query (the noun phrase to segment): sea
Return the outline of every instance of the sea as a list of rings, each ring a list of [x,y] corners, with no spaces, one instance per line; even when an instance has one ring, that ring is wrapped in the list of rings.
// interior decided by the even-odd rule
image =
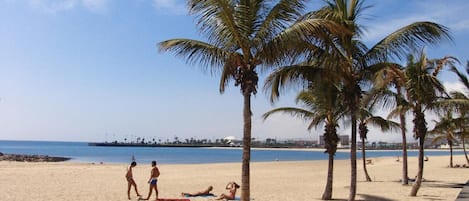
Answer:
[[[116,147],[88,146],[88,142],[69,142],[47,141],[18,141],[0,140],[0,152],[10,154],[20,154],[43,155],[65,157],[71,158],[70,162],[103,163],[129,163],[134,159],[139,163],[148,163],[153,160],[157,160],[159,164],[192,164],[241,162],[242,156],[242,148],[207,148],[141,147]],[[257,162],[280,161],[298,161],[321,160],[327,160],[328,157],[324,150],[318,149],[313,150],[311,149],[300,150],[296,149],[252,149],[251,154],[251,162]],[[395,157],[403,155],[401,150],[366,150],[366,157],[374,158],[377,157]],[[425,156],[434,156],[449,155],[449,150],[425,150]],[[349,159],[351,153],[344,151],[340,151],[335,154],[335,159]],[[408,150],[408,156],[418,156],[418,150]],[[452,153],[458,155],[464,154],[462,150],[457,150]],[[357,157],[361,158],[361,151],[357,150]]]

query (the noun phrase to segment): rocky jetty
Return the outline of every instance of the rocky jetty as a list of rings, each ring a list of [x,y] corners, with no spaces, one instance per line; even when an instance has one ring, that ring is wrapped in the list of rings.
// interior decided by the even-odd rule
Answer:
[[[9,161],[28,162],[60,162],[70,160],[70,158],[62,157],[54,157],[46,155],[34,155],[14,154],[5,154],[0,152],[0,161]]]

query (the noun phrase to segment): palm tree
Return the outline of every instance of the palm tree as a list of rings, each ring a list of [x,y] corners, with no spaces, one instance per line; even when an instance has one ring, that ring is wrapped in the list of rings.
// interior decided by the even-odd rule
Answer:
[[[419,141],[418,172],[416,180],[411,191],[410,196],[416,196],[422,182],[424,162],[424,144],[427,133],[427,129],[425,117],[425,111],[430,111],[436,109],[436,103],[443,95],[447,95],[443,86],[440,82],[437,77],[442,68],[448,65],[452,65],[453,58],[447,57],[440,59],[431,60],[427,59],[426,54],[422,50],[417,61],[415,61],[412,55],[408,57],[409,61],[405,70],[406,82],[405,87],[408,101],[411,105],[411,108],[414,115],[413,124],[414,122],[414,138],[418,139]]]
[[[195,15],[198,21],[197,25],[203,35],[207,38],[207,42],[189,39],[175,39],[164,41],[158,44],[160,51],[170,51],[181,57],[191,64],[199,63],[203,70],[208,70],[214,74],[220,74],[220,92],[223,93],[228,83],[234,80],[234,85],[240,87],[243,98],[243,118],[244,124],[243,133],[242,180],[241,199],[245,201],[250,200],[250,180],[251,116],[251,96],[257,92],[258,76],[259,67],[264,66],[260,70],[267,70],[274,65],[279,65],[289,61],[287,56],[296,49],[305,49],[305,41],[310,36],[318,36],[314,38],[322,38],[339,28],[333,24],[323,20],[313,19],[307,19],[296,22],[305,7],[305,0],[280,0],[276,2],[265,0],[188,0],[189,12]]]
[[[390,130],[393,129],[399,128],[399,124],[395,122],[382,118],[384,117],[378,116],[374,116],[370,110],[372,110],[373,105],[371,105],[367,108],[363,107],[361,107],[358,115],[359,125],[358,124],[360,138],[362,143],[362,161],[364,172],[365,173],[366,181],[371,182],[371,178],[368,173],[366,166],[366,151],[365,140],[367,139],[368,127],[367,125],[370,124],[381,129],[381,131],[385,132]]]
[[[451,94],[452,98],[447,101],[454,104],[450,104],[460,113],[460,118],[465,119],[466,123],[461,124],[459,134],[461,138],[461,142],[463,145],[463,149],[465,154],[466,162],[469,166],[469,158],[466,149],[465,143],[465,139],[468,135],[468,129],[466,129],[467,122],[469,122],[469,114],[465,111],[468,111],[469,107],[469,99],[468,95],[464,93],[462,92],[452,92]],[[456,67],[452,66],[451,71],[455,73],[458,77],[461,83],[465,86],[467,94],[469,91],[469,80],[467,76],[468,73],[469,75],[469,61],[467,61],[466,68],[466,74],[464,74],[457,69]]]
[[[466,139],[469,135],[469,129],[467,128],[469,124],[469,115],[467,111],[469,110],[469,105],[465,104],[456,104],[455,107],[454,107],[459,114],[459,117],[455,120],[460,131],[456,132],[456,135],[460,136],[462,145],[463,145],[463,149],[465,156],[467,165],[469,165],[469,159],[466,148],[466,144],[465,137]],[[454,100],[457,102],[461,102],[463,101],[469,103],[469,97],[467,97],[464,93],[458,92],[451,92],[451,97],[453,97],[447,101],[451,101]]]
[[[306,109],[301,108],[283,107],[274,109],[264,114],[264,119],[275,113],[286,113],[296,117],[299,117],[307,121],[311,121],[307,129],[310,130],[314,127],[324,124],[325,129],[324,134],[326,153],[328,153],[328,170],[326,187],[322,196],[322,200],[329,200],[332,198],[333,176],[334,156],[336,152],[339,139],[337,133],[338,121],[344,114],[338,98],[340,89],[336,86],[331,84],[326,81],[322,82],[318,81],[313,84],[310,89],[302,92],[298,95],[296,101]]]
[[[452,169],[453,165],[453,146],[455,139],[455,134],[457,129],[457,124],[455,120],[457,119],[453,118],[453,114],[451,110],[447,110],[446,114],[443,116],[439,116],[439,120],[433,120],[435,124],[434,128],[428,132],[431,135],[436,136],[433,140],[432,142],[434,143],[443,139],[446,140],[449,146],[450,150],[450,165],[449,165]]]
[[[374,82],[373,97],[377,102],[381,102],[385,108],[396,108],[388,115],[388,119],[392,118],[397,117],[399,118],[401,134],[402,138],[402,157],[403,161],[402,170],[402,178],[401,180],[403,185],[408,185],[409,181],[408,172],[408,163],[406,127],[406,119],[405,114],[410,110],[409,104],[403,92],[403,87],[406,81],[403,67],[401,65],[393,63],[389,63],[390,68],[384,69],[375,74]]]
[[[328,69],[336,74],[336,83],[343,86],[343,105],[348,106],[347,111],[350,115],[351,127],[351,176],[349,200],[355,200],[357,179],[356,174],[357,170],[356,161],[357,115],[358,108],[363,92],[362,88],[374,73],[384,67],[382,63],[391,57],[402,58],[413,48],[420,48],[427,44],[433,44],[444,39],[450,39],[447,28],[438,24],[430,22],[416,22],[397,30],[384,38],[371,48],[368,48],[361,40],[363,31],[361,26],[358,21],[363,12],[368,7],[364,5],[364,0],[332,0],[326,1],[327,5],[319,10],[308,13],[308,19],[320,19],[333,21],[339,24],[351,33],[337,36],[329,41],[334,48],[327,51],[314,46],[308,51],[318,52],[315,56],[319,55],[319,59],[326,59]],[[292,73],[283,76],[278,73],[269,77],[267,86],[272,88],[271,99],[274,100],[279,94],[279,90],[286,85],[290,85],[289,80],[298,79],[305,75],[298,73]],[[301,70],[307,70],[304,68],[297,68]]]

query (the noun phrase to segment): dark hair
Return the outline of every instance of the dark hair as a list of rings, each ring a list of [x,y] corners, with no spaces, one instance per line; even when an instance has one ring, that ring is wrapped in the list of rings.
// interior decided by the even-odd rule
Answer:
[[[151,162],[152,166],[156,166],[156,161],[153,161]]]
[[[233,183],[235,186],[235,188],[239,188],[241,186],[236,183],[234,181]]]
[[[131,161],[131,166],[136,166],[137,164],[134,160],[132,163]]]

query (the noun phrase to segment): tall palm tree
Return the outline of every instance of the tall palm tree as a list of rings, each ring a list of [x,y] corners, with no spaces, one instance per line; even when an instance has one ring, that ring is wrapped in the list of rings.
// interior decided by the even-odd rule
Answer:
[[[390,113],[387,118],[390,119],[395,117],[399,118],[402,141],[402,178],[401,180],[403,185],[409,185],[408,168],[407,139],[406,132],[406,113],[411,110],[408,102],[405,96],[403,87],[406,81],[403,67],[401,65],[393,63],[389,63],[390,68],[384,69],[375,74],[374,82],[373,97],[377,102],[381,102],[385,108],[394,108],[393,112]]]
[[[172,39],[158,43],[160,51],[169,51],[183,58],[188,63],[193,64],[198,63],[202,68],[220,76],[220,92],[223,93],[228,83],[233,80],[235,85],[240,87],[244,102],[243,113],[243,145],[241,199],[245,201],[250,200],[250,177],[251,119],[251,96],[257,92],[258,76],[258,70],[267,70],[274,65],[278,65],[288,61],[288,55],[294,50],[301,49],[295,52],[300,52],[305,49],[305,41],[307,37],[323,38],[338,28],[331,23],[315,19],[307,19],[300,21],[296,21],[305,7],[305,0],[279,0],[275,2],[267,0],[189,0],[188,5],[191,14],[195,15],[198,21],[197,25],[201,33],[206,37],[207,41],[188,39]]]
[[[324,200],[330,200],[332,197],[334,156],[336,152],[339,139],[337,134],[338,120],[344,115],[342,107],[339,101],[340,88],[326,81],[322,82],[318,81],[311,85],[309,89],[300,93],[297,97],[296,101],[304,107],[302,108],[283,107],[274,109],[264,114],[264,119],[275,113],[286,113],[296,117],[299,117],[310,122],[308,129],[309,130],[320,125],[324,124],[324,136],[326,152],[328,155],[328,170],[326,186],[322,198]]]
[[[351,169],[351,176],[349,200],[355,200],[357,179],[356,152],[357,126],[357,118],[358,108],[363,92],[363,88],[374,73],[384,67],[381,63],[387,60],[391,57],[398,58],[402,58],[406,56],[411,49],[423,47],[426,44],[434,44],[444,39],[450,39],[447,28],[438,24],[430,22],[416,22],[397,30],[386,37],[370,48],[369,48],[361,41],[363,32],[362,27],[358,22],[359,18],[368,7],[364,5],[364,0],[331,0],[326,2],[326,6],[318,10],[308,14],[308,19],[312,18],[333,21],[339,24],[351,33],[337,36],[329,41],[333,47],[330,51],[319,50],[315,47],[308,51],[319,52],[319,59],[324,59],[328,57],[326,66],[337,75],[336,82],[343,86],[343,104],[348,106],[347,111],[349,113],[351,124],[351,149],[350,153]],[[283,85],[290,85],[289,80],[292,80],[303,77],[302,73],[284,75],[278,73],[268,77],[266,86],[271,87],[271,99],[275,99]],[[299,68],[298,69],[305,70],[305,68]]]
[[[440,59],[431,60],[427,58],[425,53],[422,50],[417,61],[413,56],[409,56],[409,61],[405,70],[406,80],[405,86],[407,97],[411,106],[414,117],[413,121],[414,125],[414,138],[418,139],[419,141],[418,172],[416,181],[413,186],[411,191],[410,196],[416,196],[422,182],[424,163],[424,144],[427,133],[427,124],[425,118],[425,111],[431,111],[436,109],[436,102],[446,94],[444,87],[437,77],[442,68],[448,65],[452,65],[453,59],[447,57]]]
[[[433,139],[433,143],[434,143],[443,139],[446,140],[449,146],[450,150],[450,161],[449,165],[452,169],[453,165],[453,147],[455,139],[456,132],[458,128],[457,127],[457,122],[454,120],[458,120],[453,117],[453,114],[451,110],[447,110],[445,115],[441,116],[439,116],[439,120],[433,120],[435,124],[434,128],[427,133],[436,137]]]
[[[460,136],[461,142],[463,146],[463,150],[465,155],[467,165],[469,165],[469,159],[466,148],[466,143],[465,139],[469,136],[469,131],[468,127],[469,123],[469,112],[468,114],[469,106],[465,103],[469,103],[469,97],[464,94],[465,93],[459,92],[451,92],[451,96],[452,98],[448,100],[449,102],[454,101],[458,102],[454,105],[454,107],[459,114],[459,118],[455,119],[456,123],[459,128],[459,130],[460,131],[456,132],[456,135]],[[462,103],[460,102],[464,102],[463,104],[459,104],[457,103]]]
[[[466,123],[461,124],[460,134],[462,145],[463,143],[463,148],[465,155],[467,165],[469,165],[469,158],[466,149],[465,143],[465,139],[468,135],[469,129],[465,128],[467,127],[467,122],[469,122],[469,113],[467,112],[469,109],[469,96],[468,92],[469,94],[469,80],[467,76],[469,73],[469,61],[467,61],[465,70],[466,74],[465,74],[459,71],[456,67],[452,66],[451,71],[455,73],[458,77],[460,82],[464,85],[466,91],[465,92],[467,93],[461,92],[452,92],[451,94],[452,98],[447,101],[451,103],[452,103],[453,107],[460,113],[460,118],[467,119]]]
[[[374,116],[370,110],[372,110],[373,105],[371,105],[367,108],[365,107],[361,107],[358,116],[359,123],[358,125],[359,131],[359,135],[361,140],[362,148],[361,146],[362,152],[362,163],[365,175],[366,181],[371,182],[371,178],[368,173],[366,165],[366,144],[365,140],[367,139],[367,135],[369,131],[368,126],[370,124],[381,129],[381,131],[385,132],[390,130],[393,129],[399,128],[399,124],[395,122],[382,118],[384,117],[378,116]]]

